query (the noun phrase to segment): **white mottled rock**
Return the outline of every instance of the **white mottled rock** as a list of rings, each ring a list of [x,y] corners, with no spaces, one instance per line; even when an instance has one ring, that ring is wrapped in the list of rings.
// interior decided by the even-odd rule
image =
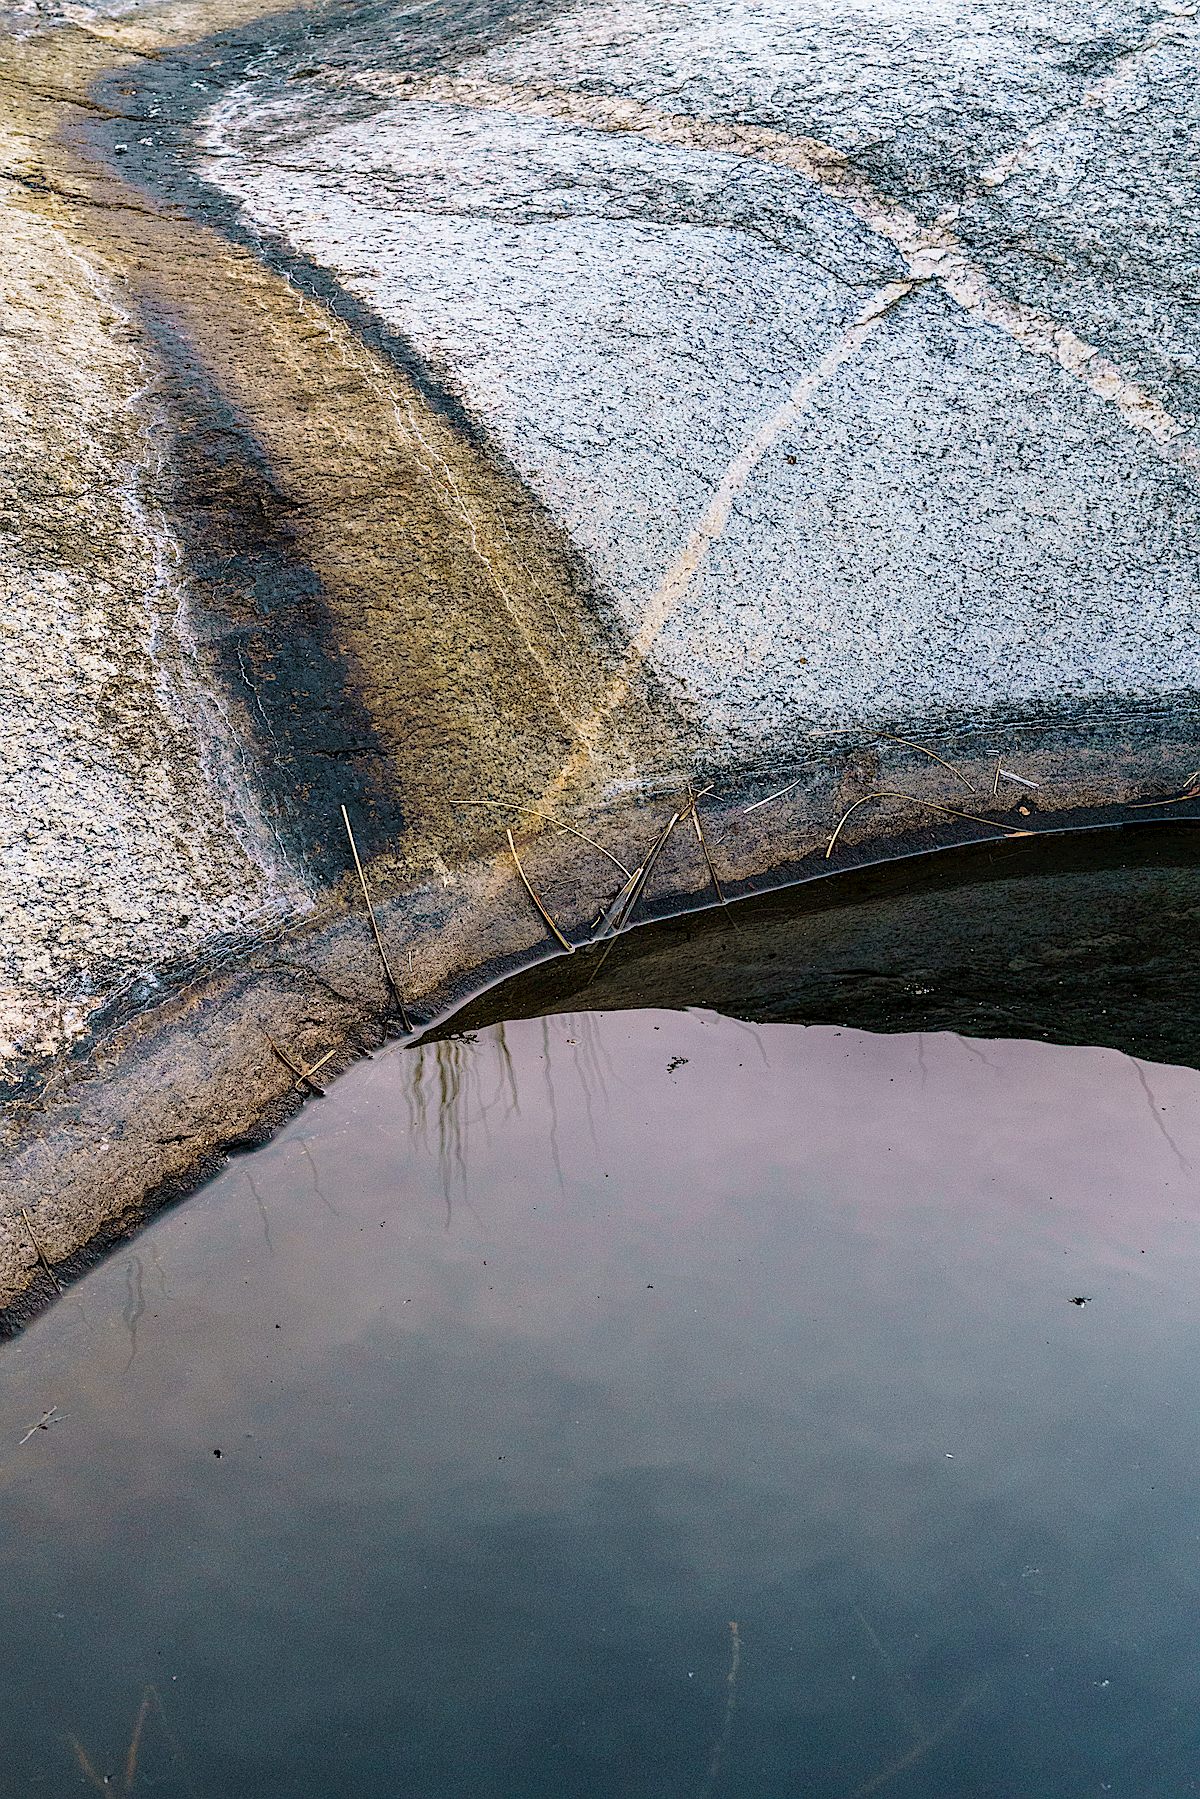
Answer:
[[[311,84],[245,83],[208,116],[204,170],[258,230],[318,264],[413,343],[480,417],[585,554],[640,650],[692,703],[717,748],[743,757],[786,732],[922,724],[1004,710],[1131,702],[1197,685],[1196,495],[1200,456],[1161,369],[1183,324],[1166,322],[1191,261],[1168,253],[1162,212],[1145,224],[1107,150],[1062,160],[1061,133],[1112,134],[1113,87],[1140,96],[1120,142],[1149,168],[1187,128],[1195,93],[1196,39],[1191,18],[1149,5],[1029,8],[687,0],[673,6],[595,0],[434,77],[404,77],[379,50],[331,76],[337,90],[374,93],[377,104],[349,116]],[[1147,256],[1161,310],[1112,273]],[[1074,229],[1076,268],[1023,246]],[[999,207],[1019,212],[1025,236],[997,251]],[[1086,249],[1113,224],[1104,289]],[[1086,240],[1070,184],[1086,192]]]
[[[156,420],[145,376],[116,287],[53,224],[12,198],[6,209],[0,291],[6,329],[0,335],[0,733],[0,1067],[49,1053],[84,1030],[95,1007],[127,984],[262,917],[292,882],[272,858],[269,835],[255,828],[252,798],[222,765],[214,696],[203,696],[189,677],[174,537],[154,498]]]

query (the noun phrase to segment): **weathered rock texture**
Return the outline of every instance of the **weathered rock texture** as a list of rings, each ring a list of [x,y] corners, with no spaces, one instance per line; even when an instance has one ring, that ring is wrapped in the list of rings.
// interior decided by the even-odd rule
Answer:
[[[298,1098],[284,1061],[357,1054],[404,998],[424,1016],[554,945],[503,844],[508,825],[563,932],[582,938],[680,809],[639,903],[650,912],[752,887],[991,834],[1190,813],[1198,773],[1198,45],[1194,6],[1141,0],[952,8],[933,1],[720,0],[268,5],[267,0],[113,0],[109,5],[10,5],[0,19],[0,567],[3,571],[0,767],[0,1080],[9,1096],[0,1216],[0,1303],[143,1201]],[[370,872],[394,983],[385,980],[348,855],[343,804]]]

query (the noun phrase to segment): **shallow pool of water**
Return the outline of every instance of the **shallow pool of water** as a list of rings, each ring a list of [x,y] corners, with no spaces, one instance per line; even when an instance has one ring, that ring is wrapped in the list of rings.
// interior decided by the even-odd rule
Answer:
[[[282,1132],[113,1254],[0,1353],[2,1792],[427,1799],[828,1799],[1177,1794],[1200,1790],[1200,1193],[1200,1074],[1099,1049],[738,1022],[707,1012],[635,1011],[528,1019],[362,1064]]]

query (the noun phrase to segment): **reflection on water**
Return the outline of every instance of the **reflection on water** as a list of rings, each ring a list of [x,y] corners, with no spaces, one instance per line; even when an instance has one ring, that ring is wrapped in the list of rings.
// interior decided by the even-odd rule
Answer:
[[[517,1068],[507,1042],[504,1022],[484,1033],[473,1032],[421,1043],[411,1051],[403,1089],[412,1140],[422,1150],[438,1159],[448,1229],[452,1226],[455,1196],[471,1210],[468,1158],[472,1132],[482,1133],[486,1145],[491,1141],[490,1119],[497,1114],[501,1125],[520,1114]],[[593,1098],[603,1103],[607,1084],[616,1077],[594,1014],[583,1012],[569,1021],[572,1034],[564,1036],[556,1022],[555,1033],[560,1051],[571,1050],[570,1078],[583,1104],[590,1144],[599,1153]],[[541,1050],[535,1063],[547,1147],[559,1186],[564,1183],[558,1148],[558,1112],[551,1066],[552,1039],[550,1022],[541,1019]]]
[[[703,1012],[646,1011],[530,1019],[375,1058],[89,1276],[1,1353],[0,1468],[4,1706],[0,1793],[118,1792],[205,1795],[729,1799],[1178,1794],[1200,1787],[1200,1423],[1193,1393],[1200,1336],[1200,1074],[1100,1050],[740,1023]]]

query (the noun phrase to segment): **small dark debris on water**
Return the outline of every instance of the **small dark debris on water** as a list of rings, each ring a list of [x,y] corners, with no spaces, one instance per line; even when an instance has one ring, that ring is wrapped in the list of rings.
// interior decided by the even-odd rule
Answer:
[[[1081,1307],[1091,1302],[1091,1296],[1073,1296],[1069,1302],[1076,1307]]]
[[[677,1069],[687,1063],[689,1059],[687,1057],[675,1055],[671,1058],[667,1065],[667,1072],[672,1073]]]
[[[214,1448],[212,1452],[215,1459],[220,1459],[222,1455],[222,1450],[219,1448]]]

